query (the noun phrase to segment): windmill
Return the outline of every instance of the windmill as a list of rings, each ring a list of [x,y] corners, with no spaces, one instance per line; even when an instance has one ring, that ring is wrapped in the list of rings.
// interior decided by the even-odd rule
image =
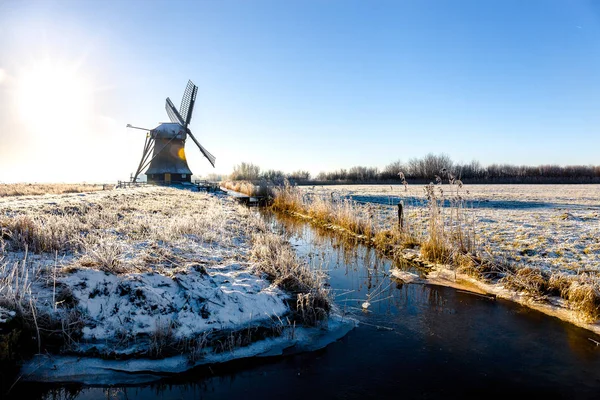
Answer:
[[[196,98],[198,87],[190,80],[186,86],[179,111],[175,107],[171,100],[167,97],[165,107],[171,123],[162,123],[154,129],[137,128],[128,123],[127,127],[148,131],[146,138],[142,157],[135,173],[132,177],[132,181],[136,182],[142,171],[147,168],[146,173],[148,183],[167,183],[190,182],[192,173],[187,164],[184,148],[188,134],[214,168],[215,157],[202,146],[192,133],[189,127]]]

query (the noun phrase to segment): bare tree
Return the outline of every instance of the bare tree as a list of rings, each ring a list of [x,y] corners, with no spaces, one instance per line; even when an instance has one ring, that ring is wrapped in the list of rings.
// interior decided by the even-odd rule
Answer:
[[[260,167],[255,165],[251,163],[242,162],[241,164],[234,166],[233,172],[230,176],[230,180],[258,180],[260,177]]]

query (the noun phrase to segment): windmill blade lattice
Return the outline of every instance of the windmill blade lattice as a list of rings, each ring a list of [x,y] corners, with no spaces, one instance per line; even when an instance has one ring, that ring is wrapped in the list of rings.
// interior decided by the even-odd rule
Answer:
[[[185,118],[183,126],[187,128],[190,122],[196,97],[198,88],[191,80],[189,80],[183,95],[181,105],[179,110],[182,117]]]
[[[172,123],[178,123],[183,126],[184,125],[184,121],[170,99],[171,98],[167,98],[166,101],[165,108],[170,119]]]
[[[198,142],[194,135],[189,130],[188,132],[189,135],[198,147],[202,153],[208,160],[214,168],[216,159],[216,157],[214,156]]]

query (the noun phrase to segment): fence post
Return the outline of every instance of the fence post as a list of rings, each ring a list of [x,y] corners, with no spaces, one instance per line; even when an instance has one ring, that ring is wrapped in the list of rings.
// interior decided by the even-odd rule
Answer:
[[[399,203],[398,204],[398,214],[399,226],[402,231],[403,227],[403,206],[401,202]]]

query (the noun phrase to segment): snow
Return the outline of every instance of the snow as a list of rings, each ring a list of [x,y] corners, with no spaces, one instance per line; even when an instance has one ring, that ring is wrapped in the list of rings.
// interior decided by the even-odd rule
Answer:
[[[75,380],[80,374],[83,381],[119,368],[146,371],[182,371],[194,365],[187,343],[195,347],[199,338],[211,336],[217,342],[222,335],[239,334],[249,328],[263,328],[273,333],[266,339],[236,347],[232,352],[216,354],[200,346],[201,362],[221,362],[240,357],[249,357],[259,354],[280,354],[283,348],[293,346],[306,350],[318,344],[324,346],[350,328],[333,318],[323,323],[329,329],[288,327],[289,296],[258,273],[250,255],[253,235],[266,231],[258,215],[225,197],[158,187],[139,188],[78,194],[0,198],[0,222],[10,224],[14,216],[26,216],[35,234],[55,232],[66,246],[58,252],[27,253],[8,240],[0,250],[0,298],[19,301],[29,308],[31,298],[39,317],[81,327],[74,343],[69,343],[68,357],[49,356],[59,364],[47,378],[58,377],[64,372]],[[161,356],[152,350],[157,343],[162,349],[184,343],[167,356],[184,352],[184,356],[167,358],[164,362],[138,359],[150,355]],[[113,364],[89,357],[94,355],[136,359]],[[45,367],[39,367],[31,378],[45,380]],[[4,322],[12,311],[0,309],[0,322]],[[86,365],[71,362],[82,358]],[[284,333],[277,337],[279,328]]]
[[[175,123],[162,123],[151,131],[151,135],[156,138],[164,139],[168,139],[175,138],[185,140],[186,138],[186,132],[181,124]]]
[[[105,341],[114,338],[116,332],[121,332],[132,339],[136,336],[153,334],[161,322],[169,323],[176,338],[185,338],[213,329],[238,329],[282,316],[289,311],[284,302],[287,295],[260,277],[248,272],[247,266],[233,264],[211,268],[207,275],[194,271],[183,271],[170,276],[153,273],[114,275],[91,269],[82,269],[68,275],[58,281],[71,288],[73,295],[79,302],[79,308],[87,322],[83,330],[83,340],[87,342],[97,342],[97,348],[103,348]]]
[[[12,311],[0,306],[0,324],[7,323],[9,320],[17,314],[13,311]]]
[[[176,356],[158,360],[142,359],[116,360],[105,360],[96,358],[67,356],[38,355],[24,364],[21,371],[24,381],[65,382],[76,382],[86,384],[102,385],[137,384],[148,382],[159,379],[162,375],[183,372],[200,365],[222,363],[236,359],[260,356],[262,357],[282,355],[285,349],[286,354],[318,350],[341,338],[354,328],[358,322],[354,319],[344,318],[338,315],[332,315],[329,319],[325,328],[287,328],[281,336],[255,342],[245,347],[237,348],[233,351],[220,353],[208,352],[197,362],[191,363],[186,356]]]
[[[391,275],[396,278],[400,280],[404,283],[410,284],[411,283],[422,283],[425,281],[416,274],[411,272],[405,271],[395,268],[391,270]]]

